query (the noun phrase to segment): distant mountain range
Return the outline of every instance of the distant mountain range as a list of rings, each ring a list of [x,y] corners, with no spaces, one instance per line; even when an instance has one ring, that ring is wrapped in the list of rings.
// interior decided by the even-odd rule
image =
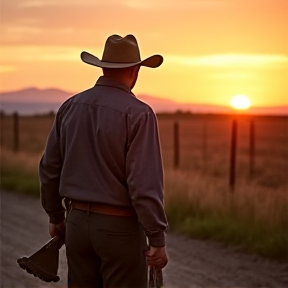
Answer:
[[[25,115],[47,113],[51,111],[57,111],[60,105],[67,99],[75,94],[75,93],[65,91],[58,89],[48,89],[28,88],[22,90],[0,93],[0,98],[1,110],[8,114],[12,113],[16,111],[20,114]],[[171,113],[178,111],[197,113],[232,113],[233,109],[228,106],[222,106],[201,104],[185,103],[180,103],[172,100],[154,97],[141,94],[136,97],[145,103],[149,104],[156,113],[166,112]],[[288,115],[288,105],[286,106],[260,107],[251,107],[249,110],[249,114],[265,114]]]

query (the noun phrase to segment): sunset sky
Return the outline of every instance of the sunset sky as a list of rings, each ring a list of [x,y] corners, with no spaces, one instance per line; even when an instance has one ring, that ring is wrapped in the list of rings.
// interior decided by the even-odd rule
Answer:
[[[131,0],[1,0],[0,31],[0,92],[32,87],[45,88],[58,88],[76,93],[92,86],[101,74],[101,69],[83,63],[80,59],[80,53],[85,50],[101,58],[105,41],[109,35],[118,34],[122,36],[133,33],[138,40],[142,59],[154,54],[161,54],[164,58],[163,66],[156,69],[142,68],[134,93],[175,100],[181,102],[228,105],[232,96],[239,94],[247,95],[254,106],[265,106],[288,105],[288,0]]]

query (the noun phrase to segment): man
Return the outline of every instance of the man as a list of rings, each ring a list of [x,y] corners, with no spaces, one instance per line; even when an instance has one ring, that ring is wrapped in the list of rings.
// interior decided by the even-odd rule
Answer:
[[[167,222],[163,207],[163,173],[156,116],[150,107],[136,98],[131,91],[137,80],[139,70],[141,66],[156,68],[162,64],[163,56],[154,55],[142,61],[136,39],[133,35],[122,36],[114,35],[107,38],[104,50],[102,60],[87,52],[82,52],[81,57],[85,63],[103,68],[103,75],[98,80],[95,86],[68,99],[60,108],[56,116],[55,122],[49,135],[44,153],[39,166],[42,206],[50,217],[49,232],[52,237],[65,232],[65,240],[68,265],[68,287],[147,287],[147,264],[161,270],[167,263],[164,232],[167,226]],[[69,212],[65,219],[61,201],[64,196],[71,201]],[[146,236],[151,248],[147,250]]]

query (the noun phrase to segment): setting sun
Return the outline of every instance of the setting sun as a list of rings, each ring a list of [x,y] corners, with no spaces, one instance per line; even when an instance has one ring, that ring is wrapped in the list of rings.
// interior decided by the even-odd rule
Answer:
[[[251,102],[249,98],[247,96],[243,95],[236,95],[234,96],[233,96],[230,102],[230,105],[234,108],[239,110],[243,110],[247,109],[251,106]]]

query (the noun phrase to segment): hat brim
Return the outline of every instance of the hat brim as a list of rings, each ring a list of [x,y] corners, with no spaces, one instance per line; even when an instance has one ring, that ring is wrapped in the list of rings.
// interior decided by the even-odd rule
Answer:
[[[152,68],[156,68],[160,66],[163,62],[163,57],[160,55],[153,55],[149,57],[144,60],[132,63],[114,63],[101,61],[100,59],[93,55],[85,51],[81,52],[81,57],[82,61],[88,64],[99,67],[104,68],[126,68],[135,66],[139,65],[148,67]]]

